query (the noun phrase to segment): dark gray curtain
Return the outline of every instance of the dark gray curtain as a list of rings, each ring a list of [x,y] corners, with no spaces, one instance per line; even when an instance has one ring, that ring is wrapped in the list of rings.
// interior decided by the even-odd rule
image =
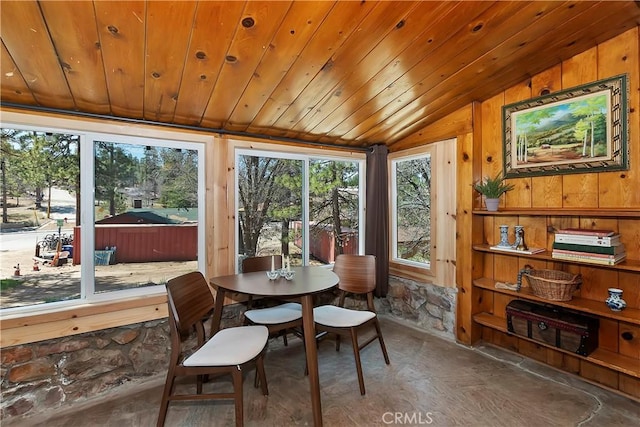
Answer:
[[[388,197],[388,180],[387,161],[388,149],[385,144],[373,145],[371,150],[367,155],[366,200],[365,252],[376,256],[376,290],[375,295],[379,297],[385,297],[388,291],[389,263],[389,246],[388,237],[389,229],[388,208],[389,204]]]

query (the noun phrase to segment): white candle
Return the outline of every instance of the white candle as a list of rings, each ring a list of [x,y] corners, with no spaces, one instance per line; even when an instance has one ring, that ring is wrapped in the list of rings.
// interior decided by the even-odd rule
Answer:
[[[272,254],[271,261],[271,271],[275,271],[274,257]]]
[[[285,267],[285,257],[283,253],[281,256],[281,268],[284,269]]]
[[[286,260],[286,270],[289,271],[290,271],[290,257],[287,257]]]

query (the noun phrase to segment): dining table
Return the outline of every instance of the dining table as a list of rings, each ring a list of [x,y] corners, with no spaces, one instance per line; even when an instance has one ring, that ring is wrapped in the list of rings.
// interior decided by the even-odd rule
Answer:
[[[338,276],[328,267],[318,266],[303,266],[290,268],[294,273],[293,279],[289,280],[281,276],[274,280],[269,279],[265,271],[218,276],[210,279],[210,284],[216,289],[215,306],[212,322],[212,333],[219,331],[226,293],[236,293],[254,296],[270,297],[289,300],[299,298],[302,308],[303,331],[307,362],[313,420],[314,426],[322,426],[322,414],[315,326],[313,315],[313,296],[326,291],[336,286],[339,280]]]

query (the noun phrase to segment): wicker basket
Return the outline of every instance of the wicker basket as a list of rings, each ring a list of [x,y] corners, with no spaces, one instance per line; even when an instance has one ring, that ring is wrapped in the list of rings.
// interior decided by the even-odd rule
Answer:
[[[572,299],[574,293],[579,287],[582,281],[580,274],[576,274],[555,270],[542,269],[538,270],[523,269],[522,274],[527,280],[532,290],[534,295],[552,301],[568,301]]]

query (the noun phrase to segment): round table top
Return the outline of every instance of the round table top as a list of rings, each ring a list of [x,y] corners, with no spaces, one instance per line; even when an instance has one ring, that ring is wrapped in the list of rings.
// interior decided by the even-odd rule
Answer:
[[[215,277],[210,279],[210,282],[213,286],[222,288],[227,291],[259,296],[269,296],[290,297],[317,293],[325,291],[337,285],[339,280],[338,276],[328,268],[316,266],[291,267],[295,274],[294,278],[290,281],[281,276],[275,280],[269,280],[265,271],[246,273]]]

